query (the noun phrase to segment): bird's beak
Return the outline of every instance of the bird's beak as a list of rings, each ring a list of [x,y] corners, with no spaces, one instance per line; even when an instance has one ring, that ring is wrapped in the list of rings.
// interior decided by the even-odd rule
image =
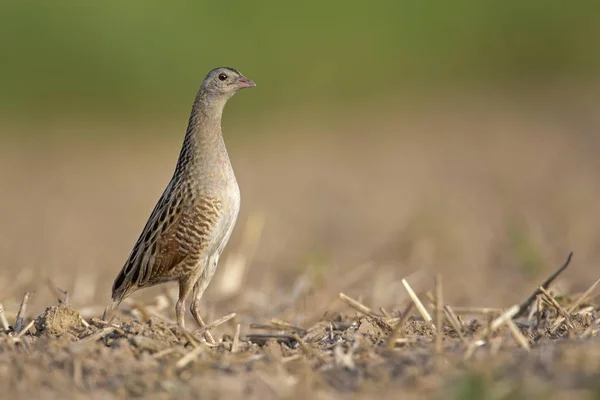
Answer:
[[[237,82],[241,89],[242,88],[254,87],[256,86],[255,82],[243,76],[239,78]]]

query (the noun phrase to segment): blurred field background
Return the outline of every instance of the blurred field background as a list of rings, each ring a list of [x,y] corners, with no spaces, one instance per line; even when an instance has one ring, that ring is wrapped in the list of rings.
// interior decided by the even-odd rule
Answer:
[[[40,311],[55,298],[45,287],[48,278],[69,291],[75,308],[109,304],[110,287],[174,168],[194,94],[209,68],[231,65],[258,83],[258,88],[238,94],[224,112],[224,135],[242,192],[242,209],[238,225],[204,301],[212,317],[231,311],[274,317],[295,318],[274,300],[295,293],[293,310],[314,310],[316,304],[334,303],[340,289],[360,298],[366,303],[396,309],[405,298],[398,279],[419,270],[443,273],[447,300],[452,304],[503,307],[519,302],[573,250],[576,258],[560,285],[566,291],[584,290],[597,275],[600,258],[600,130],[598,83],[600,67],[600,5],[590,1],[437,1],[320,2],[309,0],[292,4],[274,1],[233,2],[77,1],[3,1],[0,5],[0,297],[8,312],[15,313],[24,290],[35,290],[30,312]],[[231,288],[226,281],[242,256],[243,278]],[[136,299],[151,299],[160,289],[137,292]],[[339,279],[357,272],[358,279]]]
[[[580,1],[566,6],[564,2],[364,2],[282,4],[270,1],[246,3],[175,2],[167,6],[159,2],[3,2],[0,17],[1,68],[0,79],[2,222],[2,280],[13,283],[14,272],[49,275],[68,288],[74,276],[99,282],[94,300],[108,298],[108,288],[172,171],[185,128],[192,98],[207,70],[219,65],[232,65],[258,82],[258,89],[238,95],[227,108],[223,127],[244,196],[242,215],[230,251],[238,246],[248,216],[259,213],[267,220],[249,280],[294,278],[307,268],[352,269],[375,253],[398,265],[399,275],[421,267],[444,268],[464,284],[464,269],[469,268],[469,284],[489,273],[506,277],[507,282],[534,280],[562,259],[568,249],[575,250],[581,275],[591,272],[598,255],[598,152],[597,81],[600,62],[598,7]]]

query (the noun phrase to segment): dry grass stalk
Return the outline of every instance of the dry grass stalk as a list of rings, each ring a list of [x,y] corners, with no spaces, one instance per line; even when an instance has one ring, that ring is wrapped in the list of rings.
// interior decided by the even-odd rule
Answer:
[[[369,316],[376,316],[376,314],[368,307],[356,300],[350,297],[343,293],[339,293],[339,298],[345,303],[354,309],[363,314]]]
[[[568,311],[557,302],[556,300],[547,290],[540,286],[539,289],[542,294],[546,300],[547,301],[553,306],[562,317],[564,317],[567,323],[570,328],[574,328]]]
[[[438,355],[442,353],[443,347],[443,333],[442,324],[443,301],[442,282],[442,278],[440,274],[437,274],[435,279],[436,293],[435,303],[436,307],[436,321],[435,325],[437,326],[436,337],[436,352]]]
[[[406,307],[401,314],[400,320],[394,325],[392,333],[388,339],[387,346],[390,350],[394,348],[398,338],[402,337],[402,327],[407,320],[414,305],[414,302],[409,302]]]
[[[241,325],[237,323],[235,332],[232,343],[231,352],[234,353],[238,352],[239,350],[240,337]]]
[[[563,264],[551,275],[542,283],[541,287],[547,289],[550,285],[569,265],[573,256],[573,252],[570,252],[567,258]],[[525,314],[530,306],[536,299],[536,298],[540,293],[539,286],[519,307],[519,312],[513,318],[518,318]]]
[[[33,327],[35,321],[33,320],[27,324],[27,326],[15,335],[14,339],[19,339],[27,332]]]
[[[4,308],[2,304],[0,304],[0,324],[5,332],[8,332],[9,330],[9,325],[4,312]]]
[[[116,327],[119,325],[113,324],[111,323],[113,322],[107,320],[103,318],[98,318],[92,317],[91,321],[92,321],[93,324],[98,325],[108,326],[111,325]]]
[[[393,318],[389,312],[383,307],[381,306],[379,309],[381,313],[384,317],[388,319],[388,320]]]
[[[104,311],[100,320],[103,321],[107,321],[108,319],[108,317],[111,317],[114,311],[115,303],[104,308]]]
[[[595,289],[598,284],[600,283],[600,279],[597,279],[586,291],[582,296],[577,299],[577,300],[567,311],[569,315],[572,314]],[[559,317],[552,326],[550,330],[551,333],[554,333],[559,326],[565,321],[565,317]]]
[[[461,323],[454,312],[450,306],[446,305],[444,307],[444,311],[447,319],[457,333],[461,341],[461,342],[466,343],[466,340],[462,332],[463,327]]]
[[[524,350],[529,351],[530,349],[530,345],[528,340],[527,339],[521,332],[515,323],[512,319],[509,319],[506,323],[512,334],[517,342]]]
[[[267,325],[265,324],[251,323],[249,327],[252,329],[266,330],[271,331],[284,331],[287,329],[277,326]]]
[[[327,361],[322,355],[317,352],[312,348],[301,338],[296,334],[291,335],[294,339],[300,346],[302,350],[308,358],[316,358],[321,362],[324,364],[328,362]]]
[[[479,334],[476,337],[468,346],[465,355],[465,359],[469,360],[474,353],[476,351],[474,350],[487,342],[483,339],[495,331],[514,317],[519,311],[519,305],[514,305],[494,320]]]
[[[101,339],[105,336],[113,332],[118,329],[117,328],[116,326],[109,326],[97,332],[80,340],[78,343],[80,344],[91,343]]]
[[[80,318],[79,318],[81,323],[87,328],[91,327],[90,326],[90,325],[84,318],[80,316]]]
[[[236,313],[231,313],[227,315],[216,320],[209,324],[205,324],[205,326],[195,331],[194,334],[199,334],[203,333],[208,332],[208,330],[212,329],[221,325],[236,317]]]
[[[590,306],[580,308],[580,309],[576,311],[576,314],[588,314],[594,312],[595,308],[594,306],[588,305]]]
[[[600,295],[600,292],[592,295],[591,294],[586,297],[586,299],[589,303],[590,302],[597,299]],[[570,295],[571,298],[578,298],[582,296],[585,292],[577,292]]]
[[[346,273],[331,283],[329,290],[331,292],[338,292],[352,286],[366,277],[373,269],[373,262],[366,262],[353,269]],[[334,298],[319,302],[315,305],[314,314],[322,314],[333,306],[333,305],[337,300],[333,299]]]
[[[500,327],[506,323],[506,321],[511,319],[517,314],[519,310],[519,306],[518,305],[514,305],[494,320],[492,322],[490,325],[491,333],[495,331]]]
[[[542,320],[543,304],[542,297],[543,296],[539,295],[537,296],[535,313],[536,317],[536,327],[538,330],[542,322]],[[531,320],[534,312],[532,308],[532,312],[527,320]]]
[[[176,362],[175,366],[178,370],[183,368],[196,359],[200,354],[206,350],[206,347],[201,346],[197,346],[199,347],[196,347]]]
[[[273,339],[279,342],[286,342],[290,343],[294,340],[294,336],[291,334],[271,333],[273,334],[250,334],[246,335],[246,339],[251,342],[257,344],[266,343],[268,340]]]
[[[482,339],[476,339],[471,342],[467,347],[464,357],[465,360],[469,360],[472,356],[477,348],[481,346],[485,345],[486,341]]]
[[[453,310],[458,313],[463,314],[500,314],[504,311],[502,308],[484,307],[470,307],[452,306]]]
[[[301,331],[305,331],[307,330],[303,328],[290,323],[276,318],[272,318],[274,319],[271,319],[271,324],[280,329],[287,330]]]
[[[24,317],[29,299],[30,299],[30,293],[26,292],[21,303],[17,316],[14,330],[17,334],[22,330],[24,321]]]
[[[536,296],[535,304],[535,307],[531,307],[529,313],[527,317],[527,321],[531,321],[534,317],[535,315],[536,319],[536,326],[539,326],[540,322],[541,314],[543,310],[542,303],[542,297],[543,296],[540,295]]]
[[[405,279],[402,279],[402,283],[407,291],[410,297],[414,303],[417,309],[425,321],[433,325],[434,330],[435,326],[432,321],[432,318],[418,297]]]
[[[569,309],[569,313],[571,313],[575,312],[578,307],[586,300],[595,289],[600,282],[600,279],[598,279],[587,289]]]
[[[429,291],[428,291],[424,294],[426,301],[427,299],[429,308],[435,310],[435,307],[436,301],[433,294]],[[435,284],[435,279],[434,281],[434,286]]]

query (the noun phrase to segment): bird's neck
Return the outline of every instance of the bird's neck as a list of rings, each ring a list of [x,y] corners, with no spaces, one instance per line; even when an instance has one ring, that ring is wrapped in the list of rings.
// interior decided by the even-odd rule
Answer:
[[[221,123],[223,110],[228,98],[212,96],[201,88],[195,99],[192,109],[185,137],[176,169],[176,175],[186,171],[202,174],[220,166],[226,165],[230,165],[222,134]]]

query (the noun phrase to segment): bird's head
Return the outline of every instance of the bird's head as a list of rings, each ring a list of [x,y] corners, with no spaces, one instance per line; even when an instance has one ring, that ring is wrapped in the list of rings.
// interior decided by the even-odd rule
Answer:
[[[252,80],[247,78],[238,71],[232,68],[226,67],[220,67],[212,70],[208,73],[202,84],[202,89],[211,95],[220,97],[229,98],[239,90],[245,88],[257,86]]]

